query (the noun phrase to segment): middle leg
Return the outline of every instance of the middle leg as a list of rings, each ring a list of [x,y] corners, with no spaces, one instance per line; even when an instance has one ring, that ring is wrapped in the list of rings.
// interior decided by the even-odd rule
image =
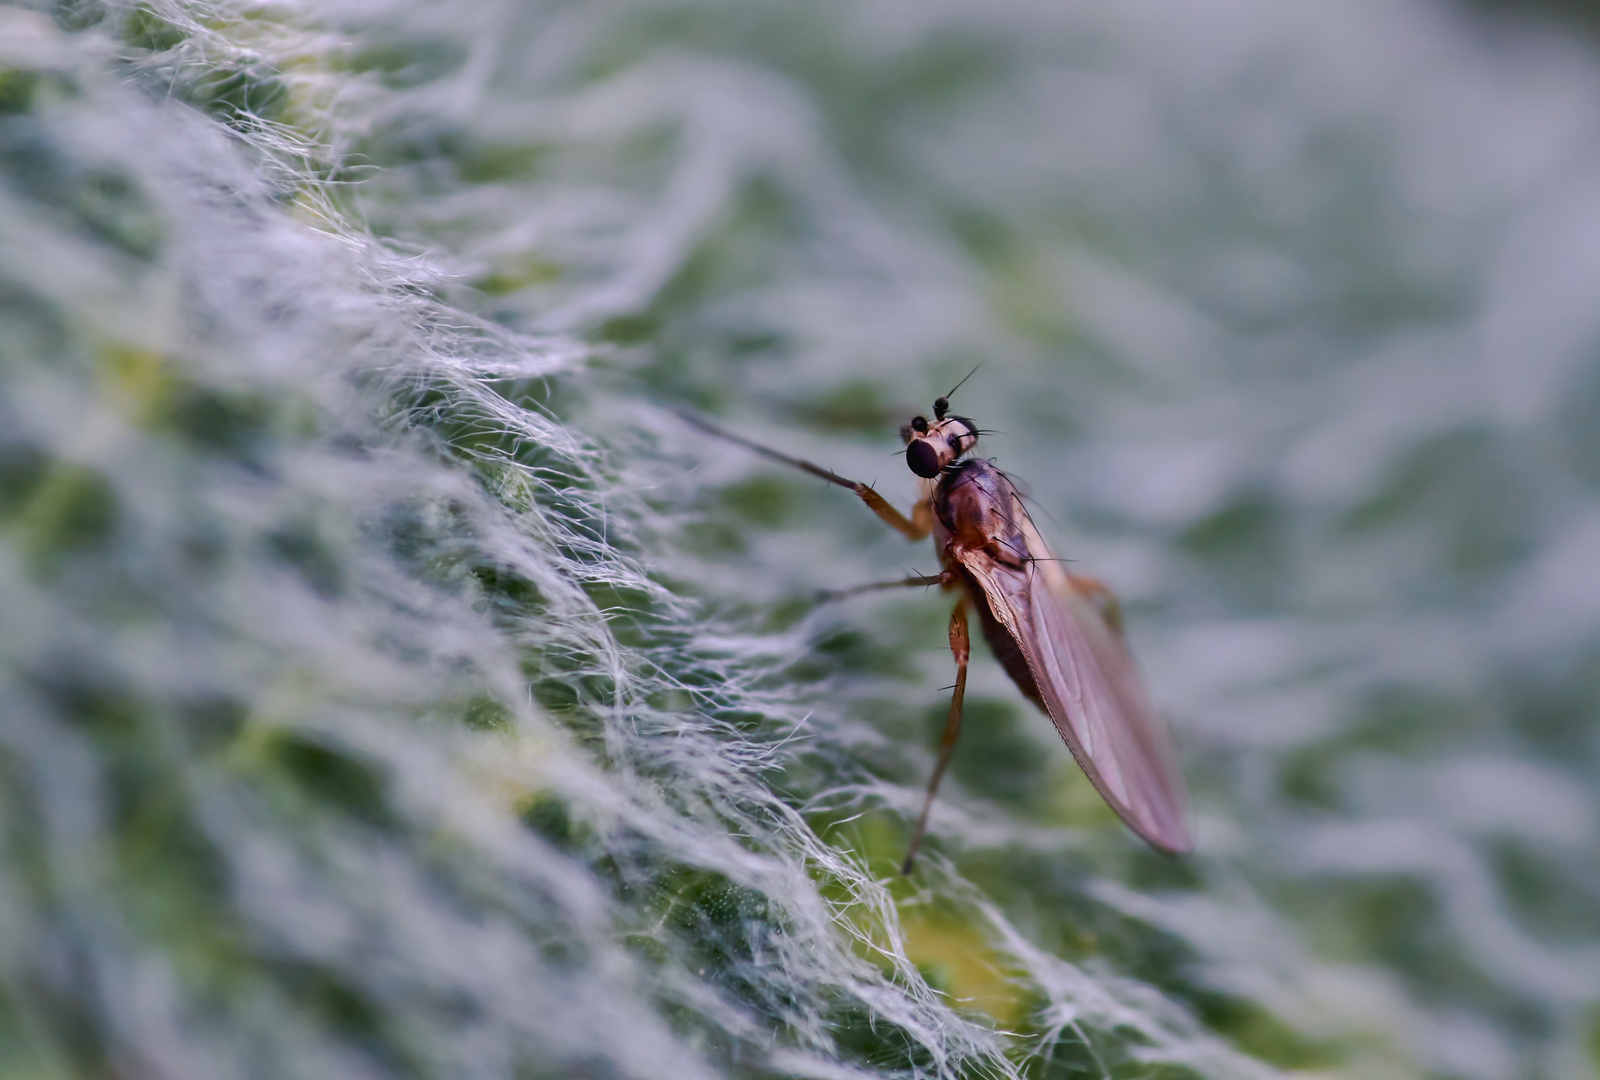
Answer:
[[[817,597],[818,602],[829,602],[846,598],[862,593],[904,587],[948,585],[955,581],[955,575],[947,570],[935,575],[918,575],[891,581],[871,583],[839,590],[820,590]]]
[[[908,852],[901,873],[908,876],[925,833],[928,819],[939,785],[950,761],[961,728],[965,686],[970,655],[970,645],[965,596],[956,602],[949,628],[950,647],[957,665],[957,674],[948,717],[941,742],[940,754],[926,792],[923,808],[914,830]]]

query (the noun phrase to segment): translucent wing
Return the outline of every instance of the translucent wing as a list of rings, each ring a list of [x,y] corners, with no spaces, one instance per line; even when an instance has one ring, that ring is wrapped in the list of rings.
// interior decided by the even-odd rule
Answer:
[[[959,561],[982,590],[995,619],[1014,640],[1034,680],[1040,701],[1088,778],[1126,824],[1151,845],[1179,854],[1193,847],[1185,817],[1185,789],[1167,729],[1150,704],[1130,654],[1084,588],[1055,561],[1031,561],[1019,568],[997,562],[984,551],[961,552]],[[1019,505],[1016,509],[1017,523],[1033,560],[1050,560],[1049,550]]]

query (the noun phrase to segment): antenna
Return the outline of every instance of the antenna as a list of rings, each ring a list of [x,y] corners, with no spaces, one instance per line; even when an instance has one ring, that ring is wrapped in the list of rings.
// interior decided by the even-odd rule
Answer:
[[[949,408],[948,398],[963,386],[983,364],[979,363],[965,377],[956,384],[949,393],[936,399],[934,403],[934,408],[936,419],[943,420]]]
[[[979,363],[964,376],[949,393],[945,395],[947,399],[955,394],[972,376],[983,365]]]

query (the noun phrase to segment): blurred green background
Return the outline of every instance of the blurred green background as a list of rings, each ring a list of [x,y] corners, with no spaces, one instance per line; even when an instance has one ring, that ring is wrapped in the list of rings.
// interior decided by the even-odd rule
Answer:
[[[80,1],[0,7],[0,1077],[1310,1077],[1578,1078],[1600,1074],[1600,257],[1600,71],[1591,5],[1105,0],[971,2],[339,0],[319,5]],[[935,569],[930,545],[906,546],[845,493],[694,431],[672,411],[685,406],[911,501],[896,429],[980,363],[957,405],[992,433],[979,448],[1022,482],[1057,553],[1112,584],[1191,783],[1199,851],[1183,861],[1147,852],[1099,801],[1050,727],[979,648],[963,737],[916,876],[896,876],[948,702],[947,599],[911,591],[816,606],[815,591]]]

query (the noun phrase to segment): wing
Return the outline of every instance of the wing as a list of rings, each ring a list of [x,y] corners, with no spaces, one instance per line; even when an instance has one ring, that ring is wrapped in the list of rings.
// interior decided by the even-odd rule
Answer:
[[[1186,794],[1169,733],[1146,696],[1137,669],[1119,634],[1107,625],[1098,608],[1057,561],[1032,561],[1020,568],[999,563],[983,551],[961,553],[960,563],[980,586],[998,623],[1011,635],[1023,655],[1050,718],[1091,782],[1125,823],[1152,846],[1175,854],[1192,848],[1185,812]],[[1016,516],[1030,553],[1036,560],[1050,559],[1049,550],[1019,504]]]

